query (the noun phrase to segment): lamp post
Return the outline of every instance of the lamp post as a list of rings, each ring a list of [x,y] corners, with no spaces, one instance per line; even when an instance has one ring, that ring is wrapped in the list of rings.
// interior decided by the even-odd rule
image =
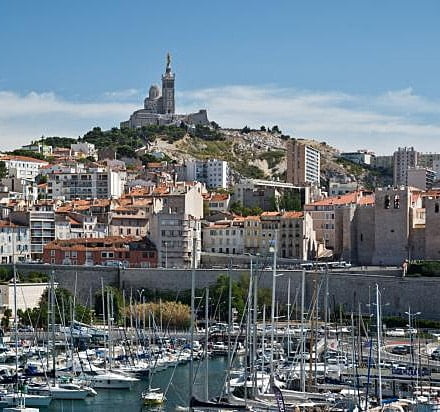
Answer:
[[[410,337],[410,347],[411,361],[414,366],[414,359],[413,340],[413,336],[412,319],[421,314],[421,312],[417,312],[415,313],[411,312],[411,308],[409,307],[408,311],[404,313],[408,315],[408,325]]]
[[[168,242],[165,241],[164,245],[165,243],[165,268],[167,268],[168,264],[168,252],[167,250]]]

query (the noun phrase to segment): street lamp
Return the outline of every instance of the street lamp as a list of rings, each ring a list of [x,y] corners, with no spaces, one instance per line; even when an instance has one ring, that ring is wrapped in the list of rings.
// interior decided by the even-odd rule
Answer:
[[[164,243],[165,247],[165,268],[167,268],[168,264],[168,253],[167,248],[168,242],[165,241]]]
[[[145,289],[142,288],[141,290],[137,290],[137,292],[139,295],[139,302],[142,303],[142,296],[145,290]]]
[[[414,331],[412,327],[412,319],[421,314],[421,312],[412,313],[411,310],[410,306],[407,312],[404,313],[408,315],[408,325],[410,337],[410,347],[411,361],[414,366],[414,358],[413,341],[413,337]]]

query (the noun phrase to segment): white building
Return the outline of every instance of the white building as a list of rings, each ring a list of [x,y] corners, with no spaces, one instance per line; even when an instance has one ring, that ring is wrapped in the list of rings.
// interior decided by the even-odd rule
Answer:
[[[98,167],[85,169],[79,165],[75,167],[58,169],[47,175],[48,179],[48,198],[69,200],[80,199],[100,199],[119,198],[124,192],[124,188],[126,180],[126,171],[114,171],[109,168]]]
[[[25,311],[27,309],[32,309],[38,306],[41,298],[45,291],[50,287],[50,283],[17,283],[16,294],[17,310]],[[12,282],[12,283],[0,285],[0,316],[3,316],[6,309],[14,310],[14,286]],[[54,287],[58,287],[58,283],[55,283]]]
[[[372,161],[374,157],[374,153],[370,152],[366,150],[359,150],[355,152],[345,152],[340,154],[341,157],[355,163],[369,165],[371,165]]]
[[[407,180],[408,176],[407,171],[411,168],[415,168],[418,164],[418,152],[412,147],[406,148],[408,147],[401,148],[399,147],[397,151],[394,152],[393,157],[393,183],[394,187],[401,186],[407,186],[408,182]]]
[[[91,157],[95,159],[96,161],[98,158],[98,152],[96,149],[94,144],[86,142],[77,142],[79,143],[71,144],[71,148],[72,154],[76,157]]]
[[[426,168],[418,167],[413,168],[409,168],[407,171],[407,186],[414,187],[423,190],[431,189],[433,185],[434,181],[436,177],[436,172],[430,169]]]
[[[45,144],[40,142],[36,142],[31,144],[23,146],[22,145],[22,150],[26,150],[35,152],[43,154],[45,156],[51,156],[53,153],[53,147],[49,145],[45,145]]]
[[[227,188],[229,180],[229,169],[228,162],[222,160],[212,159],[207,160],[198,160],[188,161],[186,164],[186,178],[190,181],[198,181],[206,184],[207,188]]]
[[[354,181],[355,182],[343,182],[331,181],[330,179],[329,186],[329,196],[333,196],[342,195],[355,191],[359,189],[359,183]]]
[[[33,206],[29,213],[29,219],[31,242],[31,253],[33,259],[41,259],[43,252],[43,246],[55,239],[55,217],[54,204],[50,202],[40,202]]]
[[[16,262],[24,262],[30,260],[31,254],[30,240],[29,227],[25,226],[19,226],[5,220],[0,220],[0,263],[5,264]]]
[[[6,162],[4,163],[8,171],[8,176],[26,179],[34,179],[40,172],[41,168],[48,165],[48,162],[45,161],[24,156],[4,155],[0,156],[0,161]]]
[[[65,215],[57,213],[55,219],[55,239],[62,239],[85,238],[103,238],[108,236],[109,228],[107,224],[98,222],[98,218],[97,216],[71,212]]]
[[[320,187],[320,152],[316,149],[297,140],[292,139],[288,141],[286,146],[287,150],[287,160],[286,181],[289,183],[300,186],[305,185],[312,185]]]

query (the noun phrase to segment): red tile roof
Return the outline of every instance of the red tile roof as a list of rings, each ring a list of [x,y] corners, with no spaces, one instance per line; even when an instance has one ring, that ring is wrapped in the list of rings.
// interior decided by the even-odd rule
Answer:
[[[370,192],[355,191],[343,195],[335,196],[330,197],[307,204],[306,206],[336,206],[352,204],[357,204],[361,205],[374,204],[374,194]]]

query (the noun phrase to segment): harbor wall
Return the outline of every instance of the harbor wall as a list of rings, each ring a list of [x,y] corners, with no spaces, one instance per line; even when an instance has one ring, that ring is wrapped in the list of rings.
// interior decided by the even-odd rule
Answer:
[[[378,270],[361,271],[328,272],[328,300],[330,308],[334,310],[338,305],[342,305],[344,312],[358,311],[360,303],[363,314],[371,311],[366,305],[375,300],[375,288],[377,283],[381,291],[383,304],[390,303],[383,307],[383,315],[403,316],[408,309],[422,312],[421,318],[440,320],[440,311],[437,304],[440,293],[440,278],[402,278],[400,270]],[[127,291],[140,289],[173,291],[177,292],[191,289],[191,270],[167,269],[125,269],[96,267],[33,265],[18,265],[18,272],[24,274],[37,271],[49,274],[54,269],[56,282],[62,287],[66,288],[72,292],[76,291],[77,298],[83,303],[87,303],[101,287],[101,282],[105,285],[111,285]],[[279,270],[276,280],[276,297],[282,304],[287,302],[288,283],[290,278],[291,304],[300,303],[302,272],[293,270]],[[305,277],[305,300],[307,308],[315,289],[319,292],[320,307],[322,307],[326,288],[325,272],[306,272]],[[219,275],[228,273],[227,269],[201,269],[196,271],[196,288],[203,288],[214,284]],[[258,271],[258,285],[262,288],[272,288],[272,270]],[[231,274],[237,281],[241,276],[249,274],[249,269],[232,269]]]

